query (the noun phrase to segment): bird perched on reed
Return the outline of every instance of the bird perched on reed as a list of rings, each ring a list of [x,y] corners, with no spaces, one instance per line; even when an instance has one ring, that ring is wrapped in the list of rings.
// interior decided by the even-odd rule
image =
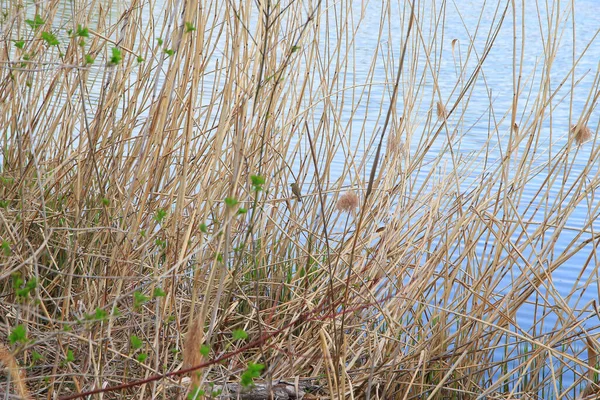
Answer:
[[[302,202],[301,197],[302,197],[300,189],[296,181],[290,185],[293,193],[295,195],[299,202]]]

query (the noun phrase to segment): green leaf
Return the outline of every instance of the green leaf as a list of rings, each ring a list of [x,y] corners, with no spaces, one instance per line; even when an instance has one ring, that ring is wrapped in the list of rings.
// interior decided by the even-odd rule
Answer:
[[[142,363],[148,358],[148,354],[144,353],[140,353],[139,355],[138,353],[137,360],[141,363]]]
[[[240,207],[237,212],[237,214],[241,214],[239,215],[245,214],[247,213],[247,209],[242,207]]]
[[[187,33],[192,32],[197,30],[191,22],[185,22],[185,32]]]
[[[110,200],[108,198],[104,197],[101,200],[102,204],[105,206],[109,206],[110,204]]]
[[[43,359],[43,356],[39,353],[35,351],[32,351],[31,356],[34,363]]]
[[[44,31],[41,33],[41,37],[48,45],[53,46],[57,46],[60,44],[58,40],[54,34],[50,32]]]
[[[80,25],[79,24],[77,28],[76,35],[79,37],[89,37],[89,31],[87,27],[84,27]]]
[[[208,232],[207,225],[205,223],[201,223],[199,226],[199,229],[201,232],[206,234]]]
[[[122,55],[120,49],[116,48],[118,47],[113,47],[112,50],[112,55],[109,62],[110,64],[115,65],[119,64],[122,60]]]
[[[27,19],[25,21],[32,29],[37,30],[40,26],[44,25],[45,21],[42,19],[40,15],[36,14],[36,15],[33,20]]]
[[[13,285],[13,289],[17,289],[21,288],[24,282],[19,273],[16,273],[12,274]]]
[[[248,334],[242,329],[237,329],[232,332],[233,334],[233,339],[236,340],[244,340],[248,338]]]
[[[202,390],[196,386],[194,386],[192,390],[189,393],[187,397],[187,400],[199,400],[205,395],[205,391],[203,390]]]
[[[252,186],[256,187],[260,187],[261,186],[265,183],[265,179],[263,176],[257,175],[251,175],[251,182]]]
[[[100,308],[96,308],[95,312],[94,317],[96,320],[102,320],[107,319],[108,315],[108,313],[104,310]]]
[[[164,51],[163,49],[164,53],[168,55],[168,56],[172,56],[175,52],[174,50],[170,49],[164,49]]]
[[[225,200],[225,204],[229,207],[231,208],[236,206],[238,204],[238,200],[232,197],[227,197]]]
[[[23,40],[17,40],[13,41],[16,47],[20,49],[23,49],[25,44],[25,41]]]
[[[71,362],[75,361],[74,353],[73,350],[69,349],[68,351],[67,349],[67,356],[65,361],[67,362]]]
[[[293,53],[298,51],[299,49],[300,51],[300,47],[298,46],[292,46],[291,51]]]
[[[30,290],[34,290],[37,286],[37,279],[34,277],[27,281],[25,287]]]
[[[140,63],[144,62],[144,58],[140,56],[137,56],[137,62]]]
[[[140,307],[150,299],[139,291],[135,291],[133,296],[134,298],[134,308],[138,308]]]
[[[135,335],[131,335],[130,337],[130,341],[132,349],[136,350],[140,349],[143,345],[143,341],[137,336]]]
[[[28,296],[30,291],[31,290],[25,287],[26,288],[17,289],[15,292],[18,298],[24,298]]]
[[[18,342],[24,342],[27,340],[26,336],[26,330],[24,326],[22,325],[18,325],[13,328],[13,329],[8,337],[10,344],[14,344]]]
[[[158,45],[160,46],[164,45],[162,44],[164,43],[162,38],[157,38]]]
[[[200,354],[205,357],[209,357],[208,356],[210,352],[210,347],[207,345],[202,345],[200,349]]]
[[[246,387],[254,385],[253,379],[260,377],[261,371],[266,367],[262,364],[255,364],[250,362],[246,370],[241,377],[241,382],[242,386]]]
[[[163,221],[167,214],[167,211],[164,209],[159,209],[155,214],[154,218],[156,222],[160,223]]]
[[[10,242],[4,239],[0,245],[5,256],[10,256],[12,252],[11,249]]]
[[[165,297],[166,295],[166,293],[160,288],[158,287],[154,289],[153,293],[153,297]]]
[[[85,63],[88,64],[93,64],[95,60],[95,59],[92,55],[88,54],[86,54],[84,58],[85,58]]]
[[[14,182],[14,178],[10,177],[0,176],[0,180],[3,184],[8,185],[12,185]]]

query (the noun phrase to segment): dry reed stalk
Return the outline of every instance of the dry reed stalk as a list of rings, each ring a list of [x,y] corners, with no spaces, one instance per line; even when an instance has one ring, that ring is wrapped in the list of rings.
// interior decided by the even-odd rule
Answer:
[[[336,373],[337,370],[334,365],[332,356],[330,350],[329,341],[326,334],[322,328],[319,332],[320,346],[323,356],[325,363],[325,372],[327,379],[327,384],[329,388],[329,393],[333,396],[339,396],[340,392],[339,393],[338,379],[340,379]]]
[[[24,378],[25,373],[19,366],[17,361],[14,357],[4,345],[0,342],[0,360],[5,366],[8,369],[10,377],[18,395],[22,399],[28,400],[33,398],[30,394],[25,383]],[[8,396],[10,391],[7,385],[7,390],[6,395]]]

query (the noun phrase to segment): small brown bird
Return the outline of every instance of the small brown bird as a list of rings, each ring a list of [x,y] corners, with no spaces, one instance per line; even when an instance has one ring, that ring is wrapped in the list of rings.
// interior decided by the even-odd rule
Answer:
[[[290,185],[293,193],[297,198],[299,202],[302,202],[301,197],[301,192],[299,187],[297,183],[295,182]]]

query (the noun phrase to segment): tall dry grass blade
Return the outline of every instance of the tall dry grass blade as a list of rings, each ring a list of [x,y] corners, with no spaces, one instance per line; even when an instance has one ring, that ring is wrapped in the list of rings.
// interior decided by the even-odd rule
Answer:
[[[587,377],[587,381],[584,389],[581,393],[578,399],[587,399],[593,397],[594,395],[596,399],[599,396],[600,390],[598,375],[594,370],[598,367],[600,361],[598,357],[598,352],[595,348],[598,346],[598,342],[593,340],[588,336],[585,337],[587,352],[587,362],[589,367]]]
[[[338,369],[334,365],[334,360],[329,349],[329,342],[326,334],[322,328],[319,332],[320,345],[322,353],[325,363],[325,371],[330,394],[336,399],[336,394],[340,394],[340,388],[338,385],[338,379],[341,378],[337,375]]]

